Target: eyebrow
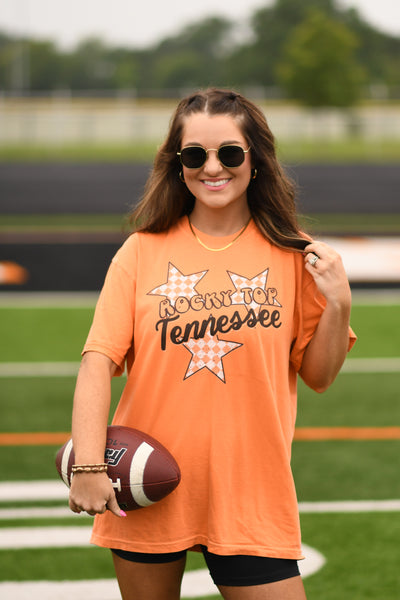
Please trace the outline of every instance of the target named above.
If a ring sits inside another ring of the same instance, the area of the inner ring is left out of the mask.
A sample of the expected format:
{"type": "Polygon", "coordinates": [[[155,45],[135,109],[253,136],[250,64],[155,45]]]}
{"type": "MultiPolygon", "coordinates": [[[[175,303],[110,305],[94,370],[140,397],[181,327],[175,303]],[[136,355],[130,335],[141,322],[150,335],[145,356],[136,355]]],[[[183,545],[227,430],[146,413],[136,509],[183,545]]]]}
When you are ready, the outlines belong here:
{"type": "MultiPolygon", "coordinates": [[[[229,141],[224,141],[221,143],[220,143],[218,147],[222,147],[221,146],[234,144],[239,145],[243,144],[244,143],[237,140],[227,140],[229,141]]],[[[204,147],[199,142],[188,142],[184,147],[193,146],[204,147]]]]}

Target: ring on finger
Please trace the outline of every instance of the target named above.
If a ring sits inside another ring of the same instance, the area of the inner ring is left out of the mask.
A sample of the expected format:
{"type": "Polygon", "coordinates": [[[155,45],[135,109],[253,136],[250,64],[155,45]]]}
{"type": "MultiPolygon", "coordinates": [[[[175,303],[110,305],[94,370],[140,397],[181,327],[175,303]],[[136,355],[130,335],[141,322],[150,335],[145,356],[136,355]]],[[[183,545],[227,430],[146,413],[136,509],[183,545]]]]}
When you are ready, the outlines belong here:
{"type": "Polygon", "coordinates": [[[320,258],[316,255],[313,255],[309,260],[309,264],[314,267],[315,267],[317,262],[319,259],[320,258]]]}

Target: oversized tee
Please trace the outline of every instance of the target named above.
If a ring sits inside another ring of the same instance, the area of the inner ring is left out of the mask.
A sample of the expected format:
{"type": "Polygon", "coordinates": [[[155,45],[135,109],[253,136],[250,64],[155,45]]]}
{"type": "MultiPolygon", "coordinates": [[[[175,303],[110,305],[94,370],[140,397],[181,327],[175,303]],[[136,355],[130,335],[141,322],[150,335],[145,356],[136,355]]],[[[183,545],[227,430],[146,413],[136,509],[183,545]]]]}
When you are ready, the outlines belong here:
{"type": "MultiPolygon", "coordinates": [[[[297,373],[301,366],[304,351],[316,328],[325,303],[304,263],[302,253],[280,249],[266,241],[252,220],[243,234],[230,247],[215,253],[198,243],[185,216],[169,231],[157,234],[135,233],[130,236],[113,258],[102,289],[84,351],[96,351],[106,355],[118,365],[117,375],[127,370],[127,381],[112,423],[136,428],[150,434],[167,447],[179,464],[182,476],[180,484],[168,497],[148,507],[131,512],[122,520],[109,511],[96,517],[91,542],[101,546],[148,553],[164,553],[207,546],[209,551],[220,555],[241,554],[297,559],[302,558],[297,500],[290,463],[297,404],[297,373]]],[[[198,232],[198,236],[210,247],[224,247],[236,236],[217,238],[198,232]]]]}

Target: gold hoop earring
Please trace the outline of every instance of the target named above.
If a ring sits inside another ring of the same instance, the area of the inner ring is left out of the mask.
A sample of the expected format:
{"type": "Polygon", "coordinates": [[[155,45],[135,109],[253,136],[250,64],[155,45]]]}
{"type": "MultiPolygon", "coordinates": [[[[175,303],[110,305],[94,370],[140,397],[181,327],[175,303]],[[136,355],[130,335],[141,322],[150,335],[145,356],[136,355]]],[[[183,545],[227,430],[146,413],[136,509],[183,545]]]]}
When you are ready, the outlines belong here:
{"type": "Polygon", "coordinates": [[[181,170],[179,173],[179,178],[184,184],[185,182],[185,180],[183,176],[183,172],[181,170]]]}
{"type": "Polygon", "coordinates": [[[253,180],[256,179],[257,175],[257,169],[253,169],[252,172],[252,178],[253,180]]]}

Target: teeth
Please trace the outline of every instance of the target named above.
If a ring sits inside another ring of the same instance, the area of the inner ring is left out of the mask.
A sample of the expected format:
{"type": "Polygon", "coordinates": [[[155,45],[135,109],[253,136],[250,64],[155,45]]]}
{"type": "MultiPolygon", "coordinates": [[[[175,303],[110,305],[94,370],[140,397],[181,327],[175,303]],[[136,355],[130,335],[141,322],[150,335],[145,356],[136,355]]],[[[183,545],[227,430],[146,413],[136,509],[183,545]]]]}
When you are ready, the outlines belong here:
{"type": "Polygon", "coordinates": [[[211,181],[204,181],[205,185],[207,185],[213,187],[218,187],[224,185],[229,182],[229,179],[223,179],[225,180],[211,181]]]}

